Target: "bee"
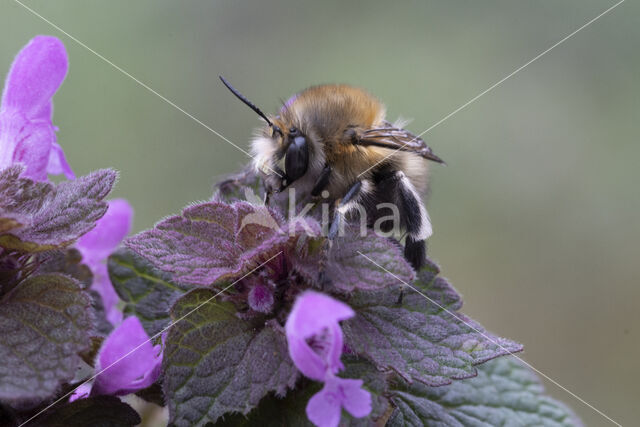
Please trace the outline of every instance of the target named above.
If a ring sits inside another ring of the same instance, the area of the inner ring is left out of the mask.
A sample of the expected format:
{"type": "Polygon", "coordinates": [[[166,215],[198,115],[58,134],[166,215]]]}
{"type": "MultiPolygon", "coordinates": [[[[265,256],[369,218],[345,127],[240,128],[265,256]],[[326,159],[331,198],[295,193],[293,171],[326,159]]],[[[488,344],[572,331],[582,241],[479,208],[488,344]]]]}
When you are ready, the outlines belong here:
{"type": "Polygon", "coordinates": [[[418,270],[426,261],[426,240],[432,233],[431,223],[421,196],[427,191],[429,162],[444,163],[422,140],[403,128],[386,121],[386,107],[377,99],[362,89],[346,85],[329,84],[310,87],[296,94],[286,101],[276,115],[267,116],[220,75],[221,80],[230,91],[264,120],[267,124],[257,130],[252,142],[253,166],[264,178],[267,204],[272,193],[280,192],[290,186],[317,199],[320,195],[334,203],[328,237],[333,239],[347,217],[359,206],[367,206],[366,212],[374,212],[369,220],[370,224],[379,217],[370,207],[384,203],[391,203],[397,207],[400,225],[406,234],[404,253],[407,260],[418,270]]]}

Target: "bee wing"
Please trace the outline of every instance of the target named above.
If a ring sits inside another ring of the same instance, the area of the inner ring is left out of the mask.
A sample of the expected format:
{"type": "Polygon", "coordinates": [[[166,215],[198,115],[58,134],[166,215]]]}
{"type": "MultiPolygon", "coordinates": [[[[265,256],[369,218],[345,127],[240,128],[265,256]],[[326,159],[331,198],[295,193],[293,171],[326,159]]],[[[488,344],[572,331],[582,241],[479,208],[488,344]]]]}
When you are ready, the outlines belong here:
{"type": "Polygon", "coordinates": [[[384,121],[384,126],[380,128],[370,129],[360,133],[357,138],[356,144],[365,146],[370,145],[378,146],[395,150],[399,150],[413,152],[427,159],[440,163],[444,163],[444,161],[434,154],[424,141],[407,130],[395,127],[391,123],[384,121]]]}

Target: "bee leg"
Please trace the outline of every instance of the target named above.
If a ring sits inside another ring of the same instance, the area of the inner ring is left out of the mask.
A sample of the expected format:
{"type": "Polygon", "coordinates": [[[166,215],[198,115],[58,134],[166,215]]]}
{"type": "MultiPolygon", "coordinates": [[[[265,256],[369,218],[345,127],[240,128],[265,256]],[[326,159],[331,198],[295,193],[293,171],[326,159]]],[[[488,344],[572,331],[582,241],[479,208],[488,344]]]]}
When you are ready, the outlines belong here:
{"type": "Polygon", "coordinates": [[[324,167],[315,183],[315,184],[311,192],[312,197],[318,197],[322,192],[322,191],[326,189],[328,185],[332,170],[328,164],[324,166],[324,167]]]}
{"type": "Polygon", "coordinates": [[[366,180],[361,180],[355,182],[348,190],[344,197],[337,202],[337,206],[334,210],[334,215],[330,225],[328,237],[330,240],[334,239],[340,230],[346,214],[351,210],[358,207],[358,202],[363,195],[369,192],[372,187],[371,183],[366,180]]]}
{"type": "Polygon", "coordinates": [[[264,201],[264,205],[267,206],[269,205],[270,200],[272,193],[271,191],[267,191],[265,192],[264,201]]]}
{"type": "Polygon", "coordinates": [[[404,253],[405,257],[416,270],[420,269],[424,264],[426,260],[426,240],[431,234],[431,224],[426,210],[417,192],[409,180],[402,171],[398,171],[395,175],[397,182],[397,188],[396,199],[402,222],[407,232],[404,253]]]}

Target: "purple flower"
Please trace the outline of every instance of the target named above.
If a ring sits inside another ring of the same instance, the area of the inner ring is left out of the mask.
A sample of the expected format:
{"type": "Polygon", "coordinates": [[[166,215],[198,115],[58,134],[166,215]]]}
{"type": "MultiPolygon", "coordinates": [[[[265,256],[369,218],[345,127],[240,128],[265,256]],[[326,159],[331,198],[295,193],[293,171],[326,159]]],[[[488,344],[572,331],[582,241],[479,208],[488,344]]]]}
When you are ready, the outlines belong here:
{"type": "Polygon", "coordinates": [[[85,383],[80,384],[73,392],[69,398],[69,402],[72,402],[76,400],[85,398],[89,396],[91,391],[92,387],[91,383],[87,382],[83,382],[85,383]]]}
{"type": "Polygon", "coordinates": [[[251,288],[248,295],[248,302],[250,307],[257,312],[265,313],[269,313],[273,306],[274,302],[274,298],[272,290],[267,286],[263,285],[265,284],[258,283],[251,288]]]}
{"type": "Polygon", "coordinates": [[[322,390],[311,397],[306,408],[307,418],[318,426],[338,426],[340,419],[342,407],[353,416],[357,418],[365,417],[372,411],[371,394],[362,388],[363,380],[347,379],[332,376],[327,379],[322,390]]]}
{"type": "Polygon", "coordinates": [[[160,373],[162,354],[160,345],[153,346],[138,317],[132,316],[126,318],[105,340],[98,355],[95,368],[97,372],[102,372],[95,379],[91,393],[93,395],[105,394],[116,395],[126,395],[150,386],[156,381],[160,373]]]}
{"type": "Polygon", "coordinates": [[[76,246],[82,255],[83,261],[91,270],[94,276],[92,288],[100,294],[109,321],[114,325],[120,322],[123,314],[116,307],[119,300],[109,278],[105,260],[118,246],[130,230],[133,216],[133,209],[125,199],[115,199],[110,201],[106,214],[96,223],[96,227],[77,241],[76,246]]]}
{"type": "Polygon", "coordinates": [[[310,399],[306,408],[307,417],[315,424],[322,427],[338,426],[342,407],[356,418],[364,417],[371,412],[371,394],[362,388],[363,380],[345,379],[334,376],[344,367],[340,360],[343,348],[343,336],[339,321],[354,317],[354,312],[349,306],[324,294],[311,291],[306,291],[297,298],[287,320],[285,327],[290,356],[299,370],[306,376],[312,379],[325,382],[324,388],[310,399]]]}
{"type": "Polygon", "coordinates": [[[74,179],[75,175],[69,166],[62,150],[56,139],[56,129],[51,121],[53,112],[52,97],[66,76],[68,65],[67,54],[61,41],[54,37],[46,36],[37,36],[26,45],[15,58],[7,77],[0,107],[0,170],[16,163],[23,163],[26,167],[23,176],[40,181],[47,181],[47,174],[64,174],[69,179],[74,179]]]}

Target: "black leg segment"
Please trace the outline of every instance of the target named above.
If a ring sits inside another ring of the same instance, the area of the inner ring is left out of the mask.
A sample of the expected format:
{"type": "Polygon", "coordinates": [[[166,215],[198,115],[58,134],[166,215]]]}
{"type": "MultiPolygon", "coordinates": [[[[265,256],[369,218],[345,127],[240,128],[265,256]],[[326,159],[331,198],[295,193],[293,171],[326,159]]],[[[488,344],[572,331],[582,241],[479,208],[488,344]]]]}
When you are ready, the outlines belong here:
{"type": "Polygon", "coordinates": [[[329,183],[330,178],[332,169],[329,165],[325,165],[318,178],[311,192],[312,197],[316,197],[320,195],[322,191],[326,189],[329,183]]]}
{"type": "Polygon", "coordinates": [[[331,239],[335,238],[340,230],[342,223],[347,212],[353,208],[359,199],[364,194],[363,188],[364,186],[363,181],[356,181],[349,189],[345,195],[340,201],[335,208],[332,221],[330,225],[328,238],[331,239]]]}

